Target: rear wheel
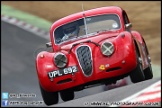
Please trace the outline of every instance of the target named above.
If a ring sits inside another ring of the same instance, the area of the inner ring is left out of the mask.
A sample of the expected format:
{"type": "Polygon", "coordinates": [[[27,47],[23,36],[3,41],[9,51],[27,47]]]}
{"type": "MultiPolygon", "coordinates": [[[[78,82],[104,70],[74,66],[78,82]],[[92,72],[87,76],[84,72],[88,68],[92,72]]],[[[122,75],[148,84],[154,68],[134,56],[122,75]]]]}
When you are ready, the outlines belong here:
{"type": "Polygon", "coordinates": [[[138,51],[136,47],[136,54],[137,66],[130,74],[131,81],[134,83],[140,82],[145,80],[144,71],[143,73],[142,64],[142,60],[138,51]]]}
{"type": "Polygon", "coordinates": [[[40,88],[42,96],[42,97],[46,105],[48,105],[57,104],[58,102],[58,92],[48,92],[44,90],[41,86],[40,84],[40,88]]]}
{"type": "Polygon", "coordinates": [[[60,91],[60,95],[63,101],[67,101],[75,99],[74,98],[74,91],[72,89],[68,89],[66,90],[60,91]]]}

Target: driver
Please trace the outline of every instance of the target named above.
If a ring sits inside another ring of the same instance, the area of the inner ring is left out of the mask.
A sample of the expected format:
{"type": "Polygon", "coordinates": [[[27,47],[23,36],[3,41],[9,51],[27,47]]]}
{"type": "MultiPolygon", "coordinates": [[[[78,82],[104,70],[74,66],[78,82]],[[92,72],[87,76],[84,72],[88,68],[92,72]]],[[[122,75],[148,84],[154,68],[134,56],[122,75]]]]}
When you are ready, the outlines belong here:
{"type": "Polygon", "coordinates": [[[62,41],[64,41],[75,36],[78,36],[79,28],[77,23],[75,21],[74,23],[70,23],[70,24],[64,26],[63,29],[64,37],[63,35],[62,41]]]}

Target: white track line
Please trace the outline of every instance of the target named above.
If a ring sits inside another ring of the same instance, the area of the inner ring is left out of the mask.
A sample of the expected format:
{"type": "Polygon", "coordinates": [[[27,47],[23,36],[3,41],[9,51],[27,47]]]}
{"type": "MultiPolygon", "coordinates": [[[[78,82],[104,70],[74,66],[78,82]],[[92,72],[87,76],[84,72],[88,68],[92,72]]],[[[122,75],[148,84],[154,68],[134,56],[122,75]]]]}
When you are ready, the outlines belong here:
{"type": "MultiPolygon", "coordinates": [[[[158,81],[150,86],[138,92],[131,96],[124,99],[118,102],[121,102],[119,103],[131,101],[131,99],[135,98],[136,97],[142,93],[147,91],[148,90],[153,88],[151,87],[154,87],[156,85],[161,84],[161,80],[158,81]]],[[[112,105],[109,107],[118,107],[118,105],[112,105]]]]}
{"type": "Polygon", "coordinates": [[[3,21],[11,24],[23,29],[30,32],[35,34],[35,35],[45,39],[50,40],[50,37],[49,32],[48,32],[37,27],[32,25],[25,22],[12,17],[5,15],[1,15],[1,21],[3,21]]]}
{"type": "Polygon", "coordinates": [[[160,98],[161,97],[161,93],[159,91],[158,93],[154,93],[149,95],[137,97],[137,98],[130,101],[131,102],[137,102],[138,101],[139,102],[146,101],[147,98],[147,100],[150,99],[160,98]]]}

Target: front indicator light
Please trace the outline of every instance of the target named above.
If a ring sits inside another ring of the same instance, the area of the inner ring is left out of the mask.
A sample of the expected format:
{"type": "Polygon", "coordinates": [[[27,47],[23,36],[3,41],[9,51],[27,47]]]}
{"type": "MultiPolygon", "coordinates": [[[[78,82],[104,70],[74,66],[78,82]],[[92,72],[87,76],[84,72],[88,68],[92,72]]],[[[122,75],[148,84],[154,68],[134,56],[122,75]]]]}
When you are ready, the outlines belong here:
{"type": "Polygon", "coordinates": [[[42,54],[39,56],[42,58],[44,58],[44,55],[42,54]]]}

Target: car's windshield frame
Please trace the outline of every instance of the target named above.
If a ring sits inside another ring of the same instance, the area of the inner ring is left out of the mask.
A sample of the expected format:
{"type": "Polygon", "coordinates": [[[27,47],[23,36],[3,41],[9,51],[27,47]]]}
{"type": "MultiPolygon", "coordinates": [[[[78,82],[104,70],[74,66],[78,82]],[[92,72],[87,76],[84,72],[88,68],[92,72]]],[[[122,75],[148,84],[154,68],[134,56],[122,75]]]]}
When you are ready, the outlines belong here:
{"type": "MultiPolygon", "coordinates": [[[[80,20],[84,20],[83,21],[84,24],[82,25],[86,28],[85,26],[88,26],[86,25],[88,24],[85,25],[85,22],[84,21],[88,19],[89,18],[98,17],[99,16],[103,16],[110,15],[108,16],[112,15],[116,15],[114,16],[117,17],[118,22],[118,26],[121,26],[117,29],[112,30],[115,31],[117,31],[121,29],[122,27],[122,25],[121,20],[119,15],[114,13],[109,13],[111,14],[102,14],[89,16],[80,18],[76,20],[74,20],[70,22],[63,24],[55,28],[53,32],[54,43],[57,45],[59,45],[63,43],[68,42],[72,40],[77,40],[83,38],[92,36],[92,34],[95,34],[100,31],[95,31],[90,33],[87,32],[89,31],[85,31],[85,33],[89,33],[87,34],[78,36],[76,38],[63,41],[64,42],[56,43],[55,33],[57,29],[67,24],[69,24],[80,20]]],[[[106,29],[103,29],[104,32],[106,29]]],[[[103,30],[99,30],[101,31],[103,30]]],[[[108,32],[108,29],[107,30],[108,32]]]]}

